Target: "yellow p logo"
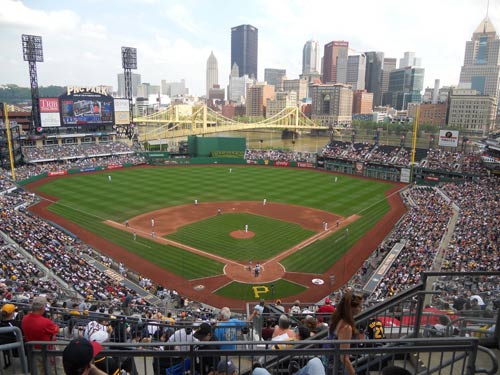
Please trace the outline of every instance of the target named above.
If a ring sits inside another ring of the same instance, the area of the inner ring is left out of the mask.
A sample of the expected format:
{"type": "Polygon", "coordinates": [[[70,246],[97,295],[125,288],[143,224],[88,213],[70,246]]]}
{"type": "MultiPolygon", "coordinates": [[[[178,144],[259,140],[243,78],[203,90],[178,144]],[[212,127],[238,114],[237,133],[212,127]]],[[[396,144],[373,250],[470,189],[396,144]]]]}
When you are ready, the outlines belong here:
{"type": "Polygon", "coordinates": [[[265,294],[269,293],[269,288],[266,286],[253,286],[254,296],[256,299],[260,298],[260,294],[265,294]]]}

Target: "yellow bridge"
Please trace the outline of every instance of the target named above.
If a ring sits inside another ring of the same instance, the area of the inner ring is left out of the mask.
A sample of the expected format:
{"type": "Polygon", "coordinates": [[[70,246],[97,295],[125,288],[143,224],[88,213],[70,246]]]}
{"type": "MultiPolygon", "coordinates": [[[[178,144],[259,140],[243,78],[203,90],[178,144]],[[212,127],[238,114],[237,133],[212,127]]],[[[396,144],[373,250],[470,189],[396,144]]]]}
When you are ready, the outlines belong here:
{"type": "Polygon", "coordinates": [[[175,106],[171,106],[167,109],[144,117],[133,118],[140,140],[145,141],[186,137],[189,135],[202,135],[232,131],[254,129],[274,129],[279,128],[293,131],[319,129],[327,130],[327,127],[319,125],[308,118],[300,111],[298,107],[292,107],[286,108],[270,118],[254,123],[248,123],[238,122],[223,116],[204,105],[198,107],[194,107],[186,105],[179,105],[175,106]]]}

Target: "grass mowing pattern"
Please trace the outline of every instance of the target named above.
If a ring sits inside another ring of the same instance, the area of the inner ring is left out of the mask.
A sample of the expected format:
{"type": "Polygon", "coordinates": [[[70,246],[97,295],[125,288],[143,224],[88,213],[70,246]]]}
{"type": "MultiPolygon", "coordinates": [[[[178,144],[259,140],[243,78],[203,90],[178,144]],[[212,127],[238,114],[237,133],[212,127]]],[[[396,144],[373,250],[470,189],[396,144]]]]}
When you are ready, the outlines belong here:
{"type": "Polygon", "coordinates": [[[61,216],[65,217],[70,220],[104,238],[124,248],[133,253],[137,254],[153,263],[178,275],[187,279],[193,279],[211,276],[223,273],[223,264],[214,260],[171,246],[163,245],[139,236],[134,241],[131,233],[122,231],[118,229],[103,224],[93,216],[73,210],[58,204],[49,206],[51,210],[61,216]]]}
{"type": "MultiPolygon", "coordinates": [[[[265,298],[284,298],[298,294],[307,289],[307,288],[301,285],[284,280],[278,280],[272,283],[259,283],[258,286],[260,292],[264,292],[263,287],[267,287],[268,291],[265,298]]],[[[250,300],[259,300],[263,296],[261,295],[256,296],[252,285],[237,282],[233,282],[215,292],[215,294],[235,299],[250,300]]]]}
{"type": "MultiPolygon", "coordinates": [[[[283,262],[289,271],[320,273],[327,269],[389,209],[383,193],[393,185],[382,181],[374,181],[339,175],[338,182],[334,183],[334,175],[305,169],[253,167],[232,167],[232,174],[227,166],[194,167],[153,168],[113,170],[106,173],[84,174],[53,180],[37,190],[60,198],[57,205],[51,205],[49,209],[106,239],[142,256],[165,269],[189,279],[221,273],[221,264],[172,247],[162,245],[143,239],[137,241],[148,245],[140,246],[133,243],[130,234],[107,226],[100,222],[108,219],[121,222],[128,218],[160,208],[192,203],[197,198],[199,202],[212,201],[261,201],[264,197],[270,202],[288,203],[321,209],[345,216],[361,214],[362,218],[349,226],[350,232],[348,238],[340,239],[342,234],[338,233],[308,247],[289,257],[283,262]],[[108,181],[108,175],[112,175],[112,182],[108,181]]],[[[220,255],[230,258],[232,252],[228,249],[220,255]]]]}
{"type": "Polygon", "coordinates": [[[167,238],[229,259],[238,260],[257,259],[262,260],[270,258],[312,236],[315,232],[306,230],[295,224],[250,214],[230,213],[221,215],[184,226],[175,233],[168,235],[167,238]],[[255,237],[244,239],[237,239],[230,236],[230,232],[244,229],[245,224],[249,224],[249,230],[255,233],[255,237]]]}
{"type": "Polygon", "coordinates": [[[281,262],[289,272],[299,272],[322,273],[326,272],[331,265],[341,258],[343,254],[347,251],[371,228],[387,213],[390,208],[387,201],[383,200],[368,209],[362,213],[363,216],[348,226],[349,230],[349,234],[347,236],[345,230],[338,231],[332,235],[314,243],[287,257],[281,262]]]}

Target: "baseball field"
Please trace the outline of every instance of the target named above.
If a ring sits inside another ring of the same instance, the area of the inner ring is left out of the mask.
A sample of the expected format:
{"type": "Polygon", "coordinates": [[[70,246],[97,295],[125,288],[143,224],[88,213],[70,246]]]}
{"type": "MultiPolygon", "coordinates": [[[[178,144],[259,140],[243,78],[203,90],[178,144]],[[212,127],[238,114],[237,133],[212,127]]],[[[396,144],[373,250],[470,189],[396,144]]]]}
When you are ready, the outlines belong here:
{"type": "Polygon", "coordinates": [[[244,166],[204,166],[183,167],[141,167],[45,179],[28,186],[45,198],[33,211],[73,232],[84,241],[136,271],[169,288],[173,288],[191,298],[214,305],[241,306],[242,301],[277,298],[288,300],[296,298],[313,301],[342,285],[363,262],[405,211],[397,192],[403,185],[305,169],[244,166]],[[253,270],[257,262],[261,269],[257,276],[253,270]],[[331,284],[331,275],[335,275],[335,284],[331,284]]]}

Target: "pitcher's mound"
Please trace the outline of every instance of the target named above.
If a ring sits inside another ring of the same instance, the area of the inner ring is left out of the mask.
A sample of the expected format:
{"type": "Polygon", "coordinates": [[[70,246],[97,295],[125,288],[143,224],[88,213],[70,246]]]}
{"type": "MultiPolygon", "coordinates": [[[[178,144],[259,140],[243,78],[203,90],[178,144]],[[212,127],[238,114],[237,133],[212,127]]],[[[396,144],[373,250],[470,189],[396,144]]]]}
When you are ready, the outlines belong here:
{"type": "Polygon", "coordinates": [[[242,239],[251,238],[255,236],[255,233],[250,231],[246,232],[243,230],[238,230],[230,233],[231,236],[238,239],[242,239]]]}

